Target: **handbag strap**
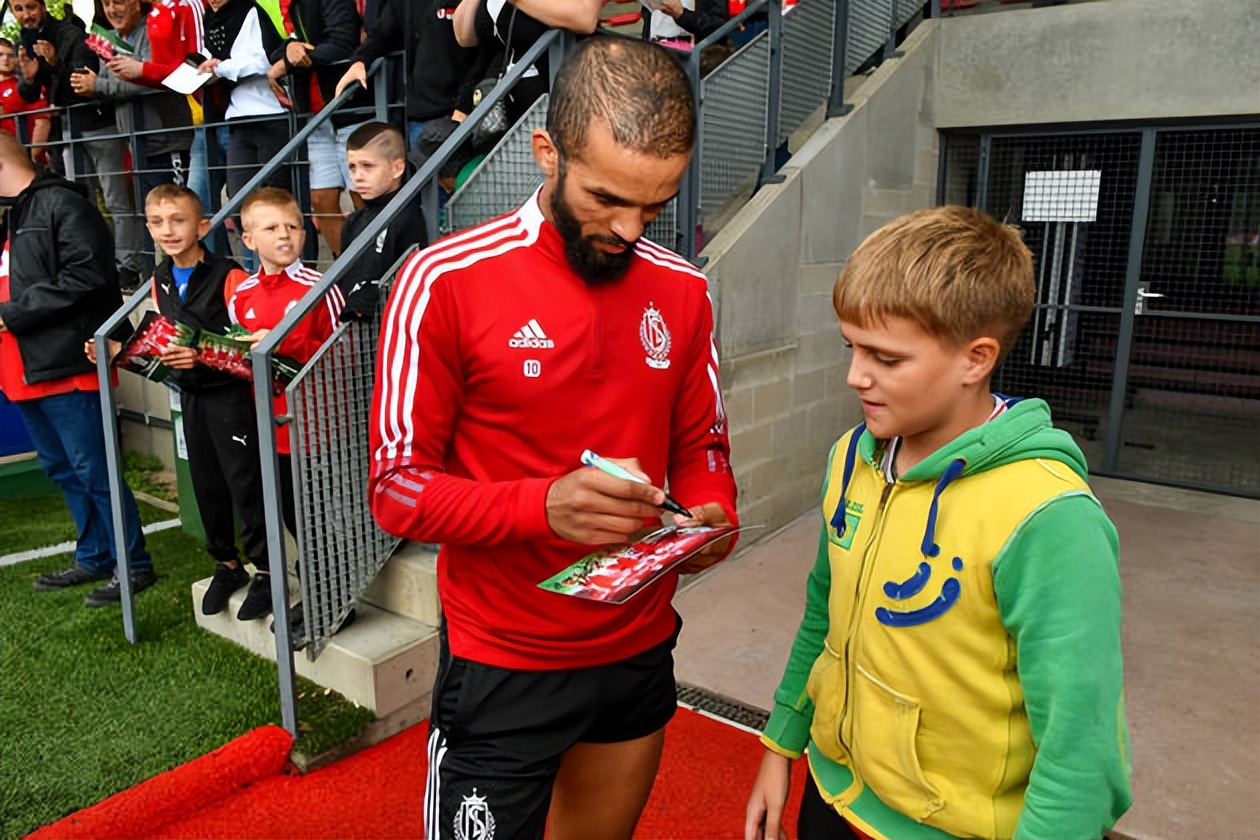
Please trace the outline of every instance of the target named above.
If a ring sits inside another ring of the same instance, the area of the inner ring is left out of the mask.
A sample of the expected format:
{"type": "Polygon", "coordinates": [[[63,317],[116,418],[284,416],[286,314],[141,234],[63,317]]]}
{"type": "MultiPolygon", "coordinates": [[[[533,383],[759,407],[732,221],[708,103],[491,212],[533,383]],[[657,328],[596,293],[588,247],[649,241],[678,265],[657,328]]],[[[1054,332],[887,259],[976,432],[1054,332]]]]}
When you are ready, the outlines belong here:
{"type": "Polygon", "coordinates": [[[517,13],[518,8],[515,4],[511,4],[512,8],[507,35],[505,41],[505,51],[504,62],[498,77],[500,81],[506,74],[512,63],[512,56],[513,52],[512,43],[512,34],[517,13]]]}

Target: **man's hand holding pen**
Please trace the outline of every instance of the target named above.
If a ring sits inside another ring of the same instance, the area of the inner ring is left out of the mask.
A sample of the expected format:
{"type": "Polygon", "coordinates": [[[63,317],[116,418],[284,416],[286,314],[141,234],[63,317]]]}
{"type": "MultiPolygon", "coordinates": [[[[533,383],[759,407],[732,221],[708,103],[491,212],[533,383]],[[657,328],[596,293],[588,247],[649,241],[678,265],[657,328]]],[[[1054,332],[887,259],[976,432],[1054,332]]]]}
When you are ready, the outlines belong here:
{"type": "MultiPolygon", "coordinates": [[[[679,526],[720,526],[732,524],[720,504],[710,502],[688,510],[669,497],[663,490],[652,485],[636,459],[607,459],[587,450],[581,457],[586,466],[564,476],[552,484],[547,496],[547,512],[549,524],[558,536],[575,542],[598,545],[625,542],[641,532],[644,519],[660,518],[662,508],[673,512],[673,523],[679,526]]],[[[730,543],[730,538],[711,544],[679,567],[681,573],[695,573],[715,563],[723,557],[730,543]]]]}
{"type": "Polygon", "coordinates": [[[644,519],[661,516],[660,505],[664,502],[665,492],[649,484],[636,459],[617,459],[613,462],[644,480],[639,482],[617,477],[591,467],[582,467],[558,479],[549,488],[546,505],[549,524],[558,536],[574,542],[596,545],[624,542],[634,532],[640,529],[644,519]]]}

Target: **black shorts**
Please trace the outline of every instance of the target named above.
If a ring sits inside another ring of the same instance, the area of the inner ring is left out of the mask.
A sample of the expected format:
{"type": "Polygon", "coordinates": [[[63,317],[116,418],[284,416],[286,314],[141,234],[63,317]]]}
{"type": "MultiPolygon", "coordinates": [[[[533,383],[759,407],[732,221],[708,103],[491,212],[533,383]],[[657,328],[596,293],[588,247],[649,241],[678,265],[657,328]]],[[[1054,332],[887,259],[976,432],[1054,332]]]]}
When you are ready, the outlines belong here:
{"type": "Polygon", "coordinates": [[[642,738],[659,730],[674,716],[677,707],[672,654],[681,626],[681,618],[673,635],[661,644],[623,661],[589,668],[551,671],[518,671],[489,666],[451,656],[444,631],[441,635],[441,657],[433,694],[424,809],[427,840],[454,838],[543,838],[553,785],[563,754],[576,743],[614,743],[642,738]]]}

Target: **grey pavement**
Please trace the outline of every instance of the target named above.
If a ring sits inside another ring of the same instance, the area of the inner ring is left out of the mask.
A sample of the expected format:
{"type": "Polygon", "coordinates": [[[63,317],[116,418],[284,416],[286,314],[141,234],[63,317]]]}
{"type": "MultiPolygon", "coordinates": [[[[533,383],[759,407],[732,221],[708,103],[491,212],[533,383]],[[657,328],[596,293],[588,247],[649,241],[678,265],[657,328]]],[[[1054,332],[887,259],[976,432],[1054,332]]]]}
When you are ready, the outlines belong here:
{"type": "MultiPolygon", "coordinates": [[[[1114,833],[1139,840],[1200,838],[1218,840],[1260,837],[1260,754],[1257,733],[1260,720],[1260,502],[1131,482],[1095,478],[1092,485],[1120,532],[1125,608],[1126,703],[1132,738],[1135,804],[1114,833]]],[[[802,613],[805,579],[816,552],[820,514],[816,508],[688,584],[674,602],[686,623],[675,658],[680,681],[760,709],[768,709],[802,613]]]]}

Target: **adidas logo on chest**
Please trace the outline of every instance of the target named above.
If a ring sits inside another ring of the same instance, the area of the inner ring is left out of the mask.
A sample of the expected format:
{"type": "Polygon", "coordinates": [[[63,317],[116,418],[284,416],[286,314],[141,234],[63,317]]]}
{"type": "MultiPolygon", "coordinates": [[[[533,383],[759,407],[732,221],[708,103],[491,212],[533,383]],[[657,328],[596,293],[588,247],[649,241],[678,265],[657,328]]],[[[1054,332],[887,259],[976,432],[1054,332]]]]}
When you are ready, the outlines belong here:
{"type": "Polygon", "coordinates": [[[554,341],[547,336],[536,319],[530,319],[527,323],[515,332],[508,342],[508,347],[516,349],[553,349],[555,345],[554,341]]]}

